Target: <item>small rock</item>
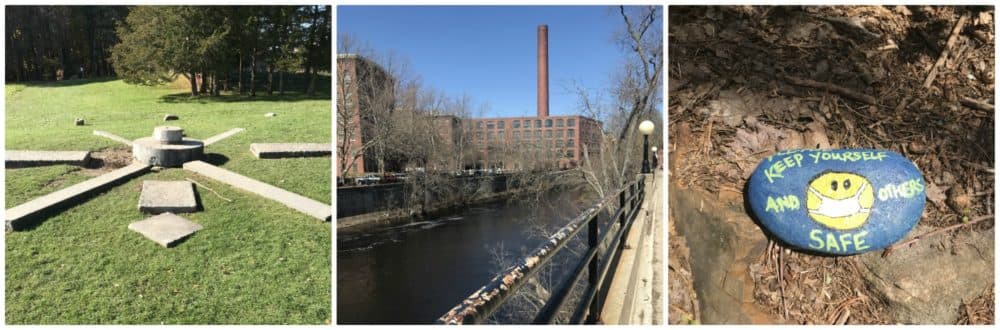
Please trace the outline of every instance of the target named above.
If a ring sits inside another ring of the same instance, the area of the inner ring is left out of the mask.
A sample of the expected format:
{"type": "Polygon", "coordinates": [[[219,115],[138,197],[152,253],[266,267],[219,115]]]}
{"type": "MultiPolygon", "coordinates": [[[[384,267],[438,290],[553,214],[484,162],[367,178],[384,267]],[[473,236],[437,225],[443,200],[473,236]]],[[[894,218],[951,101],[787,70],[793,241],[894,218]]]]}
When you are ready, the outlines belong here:
{"type": "Polygon", "coordinates": [[[271,112],[265,114],[265,117],[275,117],[276,115],[275,113],[271,112]]]}
{"type": "Polygon", "coordinates": [[[958,186],[954,186],[949,192],[947,202],[950,207],[955,211],[961,214],[966,214],[970,211],[971,205],[971,198],[962,187],[958,186]]]}
{"type": "Polygon", "coordinates": [[[784,242],[794,247],[830,255],[850,255],[879,250],[899,240],[917,224],[924,209],[926,184],[918,168],[901,154],[886,150],[862,149],[826,149],[781,151],[764,159],[750,177],[746,194],[751,209],[766,230],[784,242]]]}
{"type": "Polygon", "coordinates": [[[83,126],[85,124],[85,120],[82,118],[76,118],[75,121],[75,125],[78,126],[83,126]]]}
{"type": "Polygon", "coordinates": [[[163,120],[166,121],[174,120],[178,120],[180,118],[176,115],[172,114],[166,114],[163,120]]]}

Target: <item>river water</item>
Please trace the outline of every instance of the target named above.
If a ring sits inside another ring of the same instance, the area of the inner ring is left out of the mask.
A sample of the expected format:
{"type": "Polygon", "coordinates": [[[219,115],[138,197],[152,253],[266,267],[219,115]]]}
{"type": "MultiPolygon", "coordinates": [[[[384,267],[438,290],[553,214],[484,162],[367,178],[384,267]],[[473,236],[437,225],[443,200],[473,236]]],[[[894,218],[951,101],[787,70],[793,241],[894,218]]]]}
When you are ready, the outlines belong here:
{"type": "Polygon", "coordinates": [[[491,279],[501,268],[498,261],[502,250],[508,258],[524,256],[538,246],[546,238],[531,229],[541,225],[551,231],[564,225],[594,201],[583,201],[579,194],[563,193],[552,196],[541,207],[529,202],[501,202],[474,206],[428,221],[421,221],[369,234],[350,237],[338,237],[337,270],[337,323],[431,323],[491,279]]]}

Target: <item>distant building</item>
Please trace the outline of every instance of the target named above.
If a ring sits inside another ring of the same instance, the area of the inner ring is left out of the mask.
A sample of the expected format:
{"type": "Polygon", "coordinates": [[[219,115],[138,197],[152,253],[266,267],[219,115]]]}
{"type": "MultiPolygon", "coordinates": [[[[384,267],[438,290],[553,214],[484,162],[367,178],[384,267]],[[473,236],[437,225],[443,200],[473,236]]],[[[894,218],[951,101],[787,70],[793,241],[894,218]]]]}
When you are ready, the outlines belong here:
{"type": "MultiPolygon", "coordinates": [[[[452,115],[431,115],[440,140],[433,164],[425,164],[429,170],[448,170],[463,168],[543,169],[577,167],[585,161],[585,150],[593,160],[599,157],[602,131],[602,122],[580,115],[549,116],[548,81],[548,27],[542,24],[538,28],[538,100],[537,117],[483,118],[462,119],[452,115]]],[[[374,62],[355,54],[338,54],[338,125],[337,139],[338,158],[342,147],[355,151],[360,150],[374,135],[374,114],[366,100],[372,100],[392,94],[391,76],[374,62]],[[347,126],[340,122],[340,116],[347,117],[347,126]]],[[[358,156],[348,175],[378,171],[376,155],[370,149],[358,156]]],[[[394,164],[386,166],[387,170],[401,168],[398,159],[394,164]]],[[[335,169],[340,173],[340,159],[335,169]]]]}
{"type": "MultiPolygon", "coordinates": [[[[374,137],[374,124],[372,107],[371,103],[392,95],[392,77],[381,67],[377,63],[356,54],[338,54],[337,61],[337,111],[338,121],[336,154],[339,158],[342,153],[342,148],[347,148],[349,159],[358,154],[348,172],[349,175],[356,175],[361,173],[377,171],[377,163],[371,147],[360,153],[364,145],[374,137]]],[[[335,168],[337,174],[341,174],[341,160],[338,158],[335,168]]]]}
{"type": "Polygon", "coordinates": [[[472,133],[471,143],[483,154],[476,167],[483,168],[528,169],[542,167],[572,168],[583,164],[585,148],[590,157],[597,157],[600,151],[601,135],[601,122],[587,117],[575,115],[569,116],[489,118],[466,119],[466,128],[472,133]]]}

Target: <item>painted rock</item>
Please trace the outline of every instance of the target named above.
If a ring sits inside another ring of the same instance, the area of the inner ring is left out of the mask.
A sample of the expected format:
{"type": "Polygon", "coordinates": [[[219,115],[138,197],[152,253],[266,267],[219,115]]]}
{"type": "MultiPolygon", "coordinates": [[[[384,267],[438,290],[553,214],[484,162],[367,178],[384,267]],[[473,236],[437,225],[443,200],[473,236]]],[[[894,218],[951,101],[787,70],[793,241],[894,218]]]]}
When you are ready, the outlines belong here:
{"type": "Polygon", "coordinates": [[[835,150],[793,150],[780,152],[765,159],[760,163],[749,179],[746,196],[751,209],[765,229],[784,242],[798,248],[831,255],[849,255],[882,249],[904,237],[919,221],[925,205],[925,183],[919,169],[905,157],[892,151],[868,149],[839,149],[835,150]]]}

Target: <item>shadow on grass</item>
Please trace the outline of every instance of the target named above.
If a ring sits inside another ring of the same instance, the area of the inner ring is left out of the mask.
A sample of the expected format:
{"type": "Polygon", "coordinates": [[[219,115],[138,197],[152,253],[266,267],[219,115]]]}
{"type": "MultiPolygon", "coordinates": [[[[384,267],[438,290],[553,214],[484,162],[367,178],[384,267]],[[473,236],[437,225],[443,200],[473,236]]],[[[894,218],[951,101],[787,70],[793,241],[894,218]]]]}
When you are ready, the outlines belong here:
{"type": "Polygon", "coordinates": [[[223,165],[229,161],[228,157],[222,154],[214,153],[205,153],[204,156],[203,161],[216,166],[220,166],[223,165]]]}
{"type": "Polygon", "coordinates": [[[82,79],[73,79],[58,81],[26,81],[24,82],[10,81],[5,82],[8,84],[22,84],[28,87],[62,87],[77,86],[92,83],[102,83],[117,80],[120,78],[111,76],[112,77],[105,77],[82,79]]]}
{"type": "Polygon", "coordinates": [[[260,93],[256,96],[239,95],[201,96],[191,96],[189,92],[181,92],[162,96],[158,99],[160,103],[182,104],[198,104],[221,103],[248,102],[260,101],[265,102],[294,102],[314,100],[331,100],[331,95],[318,93],[312,96],[299,92],[288,92],[284,95],[275,94],[267,95],[266,92],[260,93]]]}

